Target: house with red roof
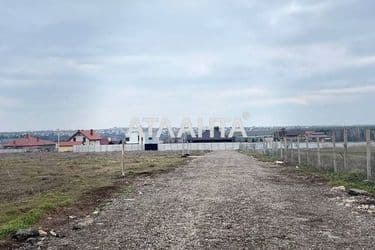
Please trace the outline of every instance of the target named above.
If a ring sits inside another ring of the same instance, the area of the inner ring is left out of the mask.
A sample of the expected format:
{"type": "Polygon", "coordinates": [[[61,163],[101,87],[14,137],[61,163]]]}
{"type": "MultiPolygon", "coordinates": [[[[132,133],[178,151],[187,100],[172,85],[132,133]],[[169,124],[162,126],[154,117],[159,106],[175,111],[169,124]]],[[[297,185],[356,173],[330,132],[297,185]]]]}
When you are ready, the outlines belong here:
{"type": "Polygon", "coordinates": [[[108,139],[103,137],[98,134],[92,129],[88,130],[79,130],[74,133],[67,141],[60,142],[59,145],[59,152],[72,152],[73,150],[73,146],[78,145],[108,145],[109,143],[108,139]]]}
{"type": "Polygon", "coordinates": [[[25,149],[28,151],[55,151],[56,149],[56,143],[52,141],[44,140],[34,137],[29,134],[26,134],[25,137],[18,139],[12,140],[3,145],[4,149],[25,149]]]}
{"type": "Polygon", "coordinates": [[[88,130],[79,130],[72,135],[69,139],[68,142],[79,142],[80,144],[87,145],[100,145],[100,142],[102,139],[103,138],[92,129],[88,130]]]}

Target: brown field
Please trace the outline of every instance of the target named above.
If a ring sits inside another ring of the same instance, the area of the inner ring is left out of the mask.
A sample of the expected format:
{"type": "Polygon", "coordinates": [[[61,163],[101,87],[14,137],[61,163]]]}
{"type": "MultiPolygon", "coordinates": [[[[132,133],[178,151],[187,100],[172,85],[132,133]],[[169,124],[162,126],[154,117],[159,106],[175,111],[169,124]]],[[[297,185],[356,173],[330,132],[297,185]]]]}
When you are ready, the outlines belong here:
{"type": "Polygon", "coordinates": [[[125,161],[126,171],[126,178],[121,178],[121,153],[84,153],[80,154],[68,153],[33,153],[0,155],[0,239],[9,235],[19,228],[26,228],[41,220],[47,214],[51,214],[61,208],[68,207],[81,202],[81,207],[93,205],[94,200],[99,201],[111,194],[125,190],[130,186],[129,181],[134,176],[140,174],[151,174],[167,170],[185,163],[187,159],[176,153],[146,153],[127,152],[125,161]],[[85,199],[87,203],[82,203],[85,199]]]}

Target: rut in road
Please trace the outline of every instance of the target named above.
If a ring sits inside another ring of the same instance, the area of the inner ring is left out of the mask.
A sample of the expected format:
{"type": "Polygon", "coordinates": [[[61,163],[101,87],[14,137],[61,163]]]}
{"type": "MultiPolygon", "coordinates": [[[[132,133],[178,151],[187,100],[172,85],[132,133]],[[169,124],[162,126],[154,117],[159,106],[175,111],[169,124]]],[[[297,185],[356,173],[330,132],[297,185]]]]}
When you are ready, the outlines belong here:
{"type": "Polygon", "coordinates": [[[249,157],[233,151],[217,151],[192,160],[188,165],[155,177],[142,177],[135,184],[135,191],[129,195],[117,198],[98,215],[92,225],[79,231],[73,231],[71,224],[61,229],[66,238],[47,238],[41,246],[52,249],[71,248],[91,249],[95,248],[106,249],[140,249],[149,248],[153,249],[168,248],[178,249],[209,248],[233,249],[244,248],[277,248],[281,247],[300,248],[372,248],[375,241],[375,220],[371,215],[363,214],[354,215],[349,208],[339,205],[329,197],[330,189],[326,184],[308,183],[281,173],[279,168],[267,163],[261,163],[249,157]]]}

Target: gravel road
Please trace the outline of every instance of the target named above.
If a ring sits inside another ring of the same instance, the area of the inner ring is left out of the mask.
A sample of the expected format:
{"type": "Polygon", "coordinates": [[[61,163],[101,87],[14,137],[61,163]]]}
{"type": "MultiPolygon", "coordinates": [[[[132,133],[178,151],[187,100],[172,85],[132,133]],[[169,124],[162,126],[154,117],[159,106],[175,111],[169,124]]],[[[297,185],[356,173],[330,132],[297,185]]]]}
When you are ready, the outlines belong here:
{"type": "MultiPolygon", "coordinates": [[[[96,215],[92,224],[79,230],[71,230],[75,222],[57,230],[66,237],[61,238],[47,237],[38,245],[43,249],[174,249],[271,249],[275,248],[322,249],[369,249],[375,246],[375,216],[364,213],[353,213],[352,207],[340,206],[335,199],[330,187],[322,183],[314,183],[282,173],[279,167],[269,163],[262,163],[237,152],[217,151],[194,159],[188,165],[155,177],[141,177],[135,182],[134,191],[116,198],[96,215]]],[[[31,248],[38,248],[37,244],[27,246],[31,248]]]]}

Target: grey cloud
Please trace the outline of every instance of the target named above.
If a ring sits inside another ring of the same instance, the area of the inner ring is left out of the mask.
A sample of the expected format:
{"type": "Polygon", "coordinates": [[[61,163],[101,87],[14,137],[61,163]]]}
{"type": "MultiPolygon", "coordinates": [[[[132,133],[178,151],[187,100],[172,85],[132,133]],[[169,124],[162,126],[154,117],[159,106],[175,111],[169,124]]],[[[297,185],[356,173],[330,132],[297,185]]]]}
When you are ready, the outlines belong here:
{"type": "MultiPolygon", "coordinates": [[[[102,114],[113,113],[108,121],[117,122],[116,118],[122,115],[121,110],[111,111],[105,103],[113,96],[117,96],[116,89],[123,87],[144,90],[140,95],[143,100],[153,93],[161,93],[149,99],[159,103],[155,112],[174,113],[177,107],[189,106],[191,110],[206,113],[220,103],[209,93],[209,89],[234,91],[253,88],[266,89],[272,92],[266,110],[258,106],[255,114],[265,123],[271,121],[261,113],[268,112],[270,116],[283,113],[287,119],[285,123],[294,121],[290,114],[279,109],[282,105],[299,106],[298,100],[293,97],[318,89],[352,87],[375,84],[372,69],[375,63],[374,2],[369,0],[362,1],[344,0],[322,1],[247,1],[243,0],[231,1],[122,1],[39,1],[27,4],[19,1],[3,1],[0,5],[0,94],[3,100],[0,104],[0,118],[12,122],[0,125],[0,130],[10,129],[22,121],[22,114],[33,115],[43,112],[42,120],[32,119],[30,127],[57,127],[61,124],[81,124],[74,118],[95,108],[103,104],[102,114]],[[176,89],[176,98],[170,96],[164,101],[162,92],[169,89],[176,89]]],[[[303,107],[293,107],[294,114],[307,113],[318,114],[324,110],[312,101],[303,107]]],[[[130,100],[124,99],[123,106],[128,107],[135,103],[141,105],[143,101],[135,97],[130,100]]],[[[374,105],[368,97],[360,104],[365,112],[370,112],[368,106],[374,105]]],[[[331,104],[327,112],[340,113],[344,108],[331,104]]],[[[222,108],[227,112],[233,111],[236,104],[225,103],[222,108]]],[[[151,112],[145,106],[128,112],[151,112]]],[[[245,101],[250,98],[241,98],[240,108],[247,108],[245,101]]],[[[312,122],[306,115],[300,115],[305,123],[312,122]]],[[[93,126],[100,125],[98,119],[92,119],[93,126]]],[[[356,114],[347,114],[355,122],[356,114]]],[[[90,123],[89,117],[85,122],[90,123]]],[[[337,121],[337,117],[330,122],[337,121]]]]}

